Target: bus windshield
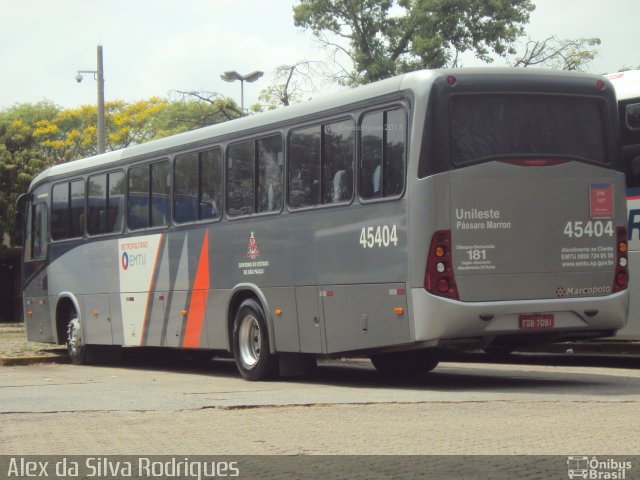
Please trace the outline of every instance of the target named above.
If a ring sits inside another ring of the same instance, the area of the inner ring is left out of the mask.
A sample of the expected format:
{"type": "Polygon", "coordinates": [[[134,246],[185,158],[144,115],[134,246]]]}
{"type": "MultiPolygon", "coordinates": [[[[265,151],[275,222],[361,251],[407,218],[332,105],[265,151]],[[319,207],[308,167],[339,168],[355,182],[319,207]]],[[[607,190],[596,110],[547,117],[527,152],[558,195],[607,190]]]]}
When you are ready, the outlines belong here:
{"type": "Polygon", "coordinates": [[[451,96],[450,103],[452,163],[457,166],[474,163],[494,157],[550,156],[576,158],[599,163],[607,163],[604,118],[601,99],[578,96],[509,94],[466,94],[451,96]]]}

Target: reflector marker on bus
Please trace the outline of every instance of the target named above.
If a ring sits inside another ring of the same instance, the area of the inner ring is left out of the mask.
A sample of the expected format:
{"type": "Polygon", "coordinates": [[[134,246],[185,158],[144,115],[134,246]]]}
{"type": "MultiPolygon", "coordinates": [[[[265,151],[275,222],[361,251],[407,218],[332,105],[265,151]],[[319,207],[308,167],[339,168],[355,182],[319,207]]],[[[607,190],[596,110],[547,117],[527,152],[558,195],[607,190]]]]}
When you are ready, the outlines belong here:
{"type": "Polygon", "coordinates": [[[389,295],[394,296],[405,296],[406,294],[406,289],[402,288],[398,289],[389,289],[388,291],[389,295]]]}
{"type": "Polygon", "coordinates": [[[320,297],[332,297],[334,296],[334,292],[332,291],[321,291],[320,293],[320,297]]]}

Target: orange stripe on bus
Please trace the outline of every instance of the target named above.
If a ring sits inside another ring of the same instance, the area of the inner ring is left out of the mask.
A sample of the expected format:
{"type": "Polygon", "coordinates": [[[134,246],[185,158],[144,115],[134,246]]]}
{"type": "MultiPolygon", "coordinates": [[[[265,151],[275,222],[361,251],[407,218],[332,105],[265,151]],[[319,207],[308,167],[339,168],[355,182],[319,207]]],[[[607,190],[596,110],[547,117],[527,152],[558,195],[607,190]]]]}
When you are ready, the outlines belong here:
{"type": "Polygon", "coordinates": [[[196,274],[189,308],[183,344],[187,348],[196,348],[199,346],[201,333],[209,287],[209,268],[208,245],[208,232],[205,232],[204,238],[196,274]]]}

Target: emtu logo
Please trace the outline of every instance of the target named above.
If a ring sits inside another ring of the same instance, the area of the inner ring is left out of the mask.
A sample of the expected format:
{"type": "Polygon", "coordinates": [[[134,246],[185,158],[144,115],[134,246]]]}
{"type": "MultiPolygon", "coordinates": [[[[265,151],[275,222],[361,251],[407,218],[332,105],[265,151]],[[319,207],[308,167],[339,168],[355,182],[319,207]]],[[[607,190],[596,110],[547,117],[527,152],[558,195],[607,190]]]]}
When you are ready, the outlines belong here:
{"type": "Polygon", "coordinates": [[[122,268],[126,271],[128,269],[129,265],[129,257],[127,251],[123,252],[121,259],[122,268]]]}

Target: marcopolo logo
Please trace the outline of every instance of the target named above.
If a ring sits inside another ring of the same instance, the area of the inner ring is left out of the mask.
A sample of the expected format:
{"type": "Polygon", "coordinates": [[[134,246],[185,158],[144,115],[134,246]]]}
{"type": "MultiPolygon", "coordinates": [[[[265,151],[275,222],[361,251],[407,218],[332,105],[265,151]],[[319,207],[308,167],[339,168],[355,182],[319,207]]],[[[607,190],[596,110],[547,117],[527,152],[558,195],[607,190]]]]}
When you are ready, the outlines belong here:
{"type": "Polygon", "coordinates": [[[592,287],[585,287],[581,288],[571,287],[558,287],[556,290],[556,294],[558,297],[569,296],[597,295],[610,294],[612,290],[611,286],[594,286],[592,287]]]}
{"type": "Polygon", "coordinates": [[[627,479],[627,471],[632,469],[632,463],[629,461],[623,461],[610,458],[603,460],[596,457],[580,456],[569,456],[567,460],[567,466],[568,470],[567,474],[569,479],[580,478],[588,480],[623,480],[627,479]]]}

